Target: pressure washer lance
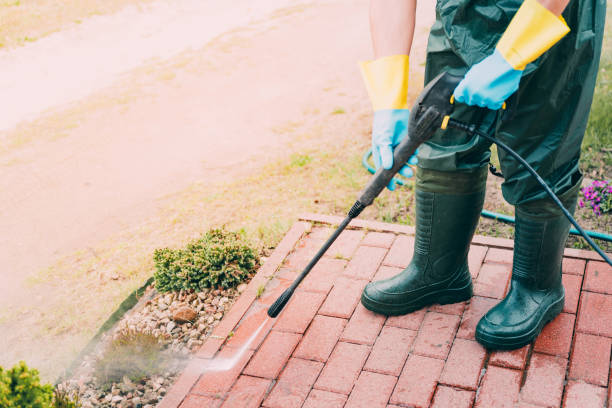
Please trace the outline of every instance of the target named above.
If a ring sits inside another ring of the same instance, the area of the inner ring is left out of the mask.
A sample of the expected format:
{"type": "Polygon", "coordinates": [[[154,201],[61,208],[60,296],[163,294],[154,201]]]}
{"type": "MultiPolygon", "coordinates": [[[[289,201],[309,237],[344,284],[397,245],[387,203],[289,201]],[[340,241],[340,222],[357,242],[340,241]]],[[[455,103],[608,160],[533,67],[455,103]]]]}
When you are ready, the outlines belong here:
{"type": "Polygon", "coordinates": [[[448,73],[442,73],[430,82],[420,94],[413,107],[410,116],[408,134],[394,150],[393,155],[393,168],[386,170],[380,167],[360,194],[357,200],[349,211],[347,216],[291,285],[279,297],[269,308],[267,312],[272,319],[278,316],[293,294],[296,288],[352,220],[358,216],[366,207],[370,205],[414,153],[419,146],[432,137],[436,130],[450,127],[464,131],[471,135],[477,135],[495,143],[522,164],[537,180],[570,221],[587,241],[602,257],[606,262],[612,265],[611,261],[578,224],[545,182],[528,163],[508,146],[483,132],[478,130],[476,125],[466,123],[450,118],[454,105],[453,92],[462,78],[448,73]]]}

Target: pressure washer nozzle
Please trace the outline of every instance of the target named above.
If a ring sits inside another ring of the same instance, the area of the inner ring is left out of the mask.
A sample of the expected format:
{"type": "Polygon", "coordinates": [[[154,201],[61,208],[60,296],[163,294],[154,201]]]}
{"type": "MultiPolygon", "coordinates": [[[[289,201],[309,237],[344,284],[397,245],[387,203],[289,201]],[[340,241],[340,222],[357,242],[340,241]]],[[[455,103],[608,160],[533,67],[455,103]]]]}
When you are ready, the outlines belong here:
{"type": "Polygon", "coordinates": [[[294,288],[290,287],[283,292],[279,297],[268,309],[267,313],[269,317],[274,318],[280,313],[293,294],[294,288]]]}

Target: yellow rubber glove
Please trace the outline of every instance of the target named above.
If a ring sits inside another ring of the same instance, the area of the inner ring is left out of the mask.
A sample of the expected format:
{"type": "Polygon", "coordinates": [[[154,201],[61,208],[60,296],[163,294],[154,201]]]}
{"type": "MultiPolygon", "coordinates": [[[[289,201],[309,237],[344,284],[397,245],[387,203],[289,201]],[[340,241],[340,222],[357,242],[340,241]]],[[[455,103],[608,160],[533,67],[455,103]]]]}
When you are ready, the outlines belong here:
{"type": "MultiPolygon", "coordinates": [[[[409,57],[405,55],[395,55],[360,63],[361,72],[374,110],[374,119],[372,129],[372,154],[375,166],[377,170],[381,165],[386,169],[390,169],[393,165],[393,150],[407,134],[409,114],[407,99],[409,73],[409,57]]],[[[411,177],[413,173],[409,166],[405,165],[399,172],[402,176],[411,177]]],[[[390,190],[395,190],[395,183],[392,179],[388,186],[390,190]]],[[[414,155],[407,163],[416,164],[416,159],[414,155]]]]}
{"type": "Polygon", "coordinates": [[[471,68],[454,91],[455,98],[458,102],[485,107],[496,110],[502,107],[504,101],[517,90],[526,65],[536,59],[566,35],[570,30],[562,17],[558,17],[543,6],[536,0],[525,0],[513,18],[499,41],[493,54],[471,68]]]}

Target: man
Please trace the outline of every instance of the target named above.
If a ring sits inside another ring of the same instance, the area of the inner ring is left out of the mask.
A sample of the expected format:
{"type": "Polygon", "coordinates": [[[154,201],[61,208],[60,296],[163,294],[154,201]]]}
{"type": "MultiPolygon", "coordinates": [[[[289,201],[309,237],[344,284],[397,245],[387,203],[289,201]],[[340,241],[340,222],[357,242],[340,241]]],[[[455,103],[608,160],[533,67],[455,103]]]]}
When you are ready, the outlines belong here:
{"type": "MultiPolygon", "coordinates": [[[[426,83],[445,70],[464,77],[454,92],[457,105],[453,116],[469,123],[479,124],[481,130],[491,133],[514,149],[534,167],[570,211],[574,210],[582,178],[578,165],[581,144],[592,100],[601,49],[606,7],[604,0],[438,0],[435,21],[430,33],[425,73],[426,83]],[[498,110],[506,100],[516,113],[512,120],[502,120],[498,110]]],[[[484,139],[457,131],[439,131],[419,149],[416,179],[416,234],[413,260],[403,272],[387,280],[371,283],[363,291],[362,302],[367,309],[387,315],[406,314],[431,304],[445,304],[468,300],[472,295],[472,283],[467,264],[468,249],[483,205],[490,146],[484,139]]],[[[561,281],[561,268],[564,245],[569,231],[569,222],[527,171],[511,157],[500,151],[499,156],[505,180],[502,186],[503,197],[516,208],[516,227],[511,286],[506,297],[481,319],[476,330],[476,339],[490,349],[516,349],[533,341],[548,322],[561,312],[564,302],[564,291],[561,281]]],[[[416,0],[371,0],[370,16],[375,59],[360,66],[375,110],[372,137],[373,156],[376,165],[391,168],[393,160],[392,151],[406,133],[409,112],[406,100],[408,77],[408,59],[414,30],[416,0]]],[[[399,173],[409,177],[412,171],[406,165],[399,173]]]]}

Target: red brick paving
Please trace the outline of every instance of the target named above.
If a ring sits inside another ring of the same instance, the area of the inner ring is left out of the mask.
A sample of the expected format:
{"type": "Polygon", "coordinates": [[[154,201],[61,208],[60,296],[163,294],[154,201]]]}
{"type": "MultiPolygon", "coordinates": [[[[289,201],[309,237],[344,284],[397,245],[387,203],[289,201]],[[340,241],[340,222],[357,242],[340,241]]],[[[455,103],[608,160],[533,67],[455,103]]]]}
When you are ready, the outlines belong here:
{"type": "Polygon", "coordinates": [[[479,275],[474,284],[474,294],[478,296],[494,298],[499,299],[503,299],[510,279],[511,271],[511,265],[490,263],[484,263],[480,269],[479,275]]]}
{"type": "Polygon", "coordinates": [[[269,408],[297,408],[301,407],[323,367],[323,363],[319,362],[295,358],[291,358],[279,378],[272,391],[266,399],[263,406],[269,408]]]}
{"type": "Polygon", "coordinates": [[[230,391],[229,395],[222,406],[222,408],[230,408],[239,407],[244,408],[259,407],[259,406],[270,386],[271,380],[241,375],[230,391]]]}
{"type": "Polygon", "coordinates": [[[372,246],[377,247],[390,248],[390,247],[395,239],[396,235],[391,233],[372,232],[368,232],[364,239],[361,243],[361,245],[372,246]]]}
{"type": "Polygon", "coordinates": [[[565,272],[562,276],[562,280],[565,291],[565,301],[564,305],[563,312],[569,313],[576,314],[579,300],[582,281],[582,276],[577,275],[565,274],[565,272]]]}
{"type": "Polygon", "coordinates": [[[529,350],[531,346],[527,345],[519,349],[514,350],[510,350],[498,351],[491,352],[489,360],[489,364],[502,367],[518,369],[521,370],[525,368],[527,360],[529,350]]]}
{"type": "Polygon", "coordinates": [[[346,260],[329,258],[323,257],[305,278],[300,285],[300,290],[319,292],[327,294],[333,286],[334,282],[342,273],[348,262],[346,260]]]}
{"type": "Polygon", "coordinates": [[[531,358],[525,383],[521,391],[521,398],[523,401],[546,406],[560,406],[566,369],[567,361],[563,358],[534,353],[531,358]]]}
{"type": "Polygon", "coordinates": [[[339,277],[336,281],[325,302],[318,313],[334,317],[346,318],[350,318],[359,301],[361,293],[367,282],[367,280],[357,280],[346,277],[339,277]]]}
{"type": "Polygon", "coordinates": [[[357,379],[366,360],[370,350],[368,346],[342,342],[338,342],[327,363],[316,383],[315,388],[343,394],[349,394],[352,388],[354,383],[357,379]]]}
{"type": "Polygon", "coordinates": [[[452,348],[446,362],[440,379],[440,383],[470,390],[477,390],[479,380],[486,356],[486,351],[481,345],[474,341],[462,339],[456,339],[453,344],[452,348]]]}
{"type": "Polygon", "coordinates": [[[385,321],[385,316],[374,313],[365,308],[362,304],[358,304],[355,311],[346,326],[340,338],[341,341],[372,345],[376,340],[385,321]]]}
{"type": "Polygon", "coordinates": [[[294,356],[317,361],[325,362],[328,358],[335,346],[348,320],[326,316],[318,315],[317,314],[294,354],[294,356]]]}
{"type": "Polygon", "coordinates": [[[460,319],[458,316],[450,315],[434,312],[428,312],[425,316],[423,323],[414,342],[413,352],[420,355],[443,359],[447,357],[449,351],[453,341],[460,319]]]}
{"type": "Polygon", "coordinates": [[[612,266],[610,266],[604,262],[591,261],[587,263],[583,289],[588,291],[612,294],[612,266]]]}
{"type": "Polygon", "coordinates": [[[612,337],[612,295],[608,295],[583,291],[581,297],[581,302],[579,308],[578,315],[577,330],[581,332],[608,337],[612,337]]]}
{"type": "Polygon", "coordinates": [[[358,279],[364,279],[371,280],[377,271],[380,264],[387,253],[387,249],[383,248],[364,246],[360,246],[344,271],[345,275],[358,279]]]}
{"type": "Polygon", "coordinates": [[[573,314],[561,313],[554,319],[544,327],[541,333],[536,340],[534,346],[534,351],[554,355],[562,356],[568,358],[572,340],[572,334],[574,329],[575,317],[573,314]]]}
{"type": "MultiPolygon", "coordinates": [[[[612,406],[610,359],[612,344],[612,270],[587,251],[567,250],[563,265],[563,281],[566,291],[564,312],[547,326],[535,343],[513,351],[487,351],[474,341],[474,332],[478,319],[502,298],[507,287],[512,259],[511,241],[485,237],[475,237],[468,259],[476,294],[470,301],[452,305],[437,305],[403,316],[383,317],[365,310],[359,303],[360,292],[368,281],[388,278],[400,272],[410,261],[414,245],[413,230],[406,227],[360,220],[357,228],[346,231],[305,280],[278,319],[266,320],[266,309],[299,272],[331,232],[327,225],[314,225],[312,221],[296,223],[199,351],[158,407],[162,408],[221,407],[288,407],[323,408],[360,407],[496,407],[569,407],[612,406]],[[233,368],[227,371],[201,371],[209,358],[234,358],[262,322],[267,322],[255,341],[250,343],[233,368]],[[259,300],[255,295],[263,283],[267,292],[259,300]]],[[[339,222],[333,217],[312,218],[322,222],[339,222]]]]}
{"type": "Polygon", "coordinates": [[[562,267],[563,273],[574,274],[579,275],[583,275],[585,270],[586,262],[585,260],[581,259],[567,258],[563,259],[562,267]]]}
{"type": "Polygon", "coordinates": [[[397,381],[395,376],[381,374],[372,372],[362,371],[353,389],[344,408],[385,408],[397,381]]]}
{"type": "Polygon", "coordinates": [[[257,351],[243,372],[249,375],[273,379],[276,378],[296,347],[301,337],[299,334],[282,332],[273,330],[267,337],[261,346],[257,351]]]}
{"type": "Polygon", "coordinates": [[[298,296],[293,296],[289,302],[285,307],[277,319],[275,326],[275,330],[297,333],[304,333],[311,321],[317,313],[319,308],[325,299],[325,294],[306,292],[300,292],[298,296]]]}
{"type": "Polygon", "coordinates": [[[389,402],[395,404],[413,406],[417,408],[428,407],[433,396],[436,386],[444,365],[444,361],[442,360],[412,354],[408,358],[389,402]]]}
{"type": "Polygon", "coordinates": [[[569,377],[571,379],[581,380],[606,387],[608,379],[610,367],[610,360],[612,339],[580,333],[575,336],[573,352],[570,360],[569,377]]]}
{"type": "Polygon", "coordinates": [[[435,408],[471,408],[474,401],[475,393],[465,390],[461,390],[439,385],[434,396],[432,407],[435,408]]]}
{"type": "Polygon", "coordinates": [[[345,403],[347,399],[346,395],[320,390],[312,389],[303,407],[304,408],[343,408],[345,403]]]}
{"type": "Polygon", "coordinates": [[[604,407],[605,399],[606,399],[606,389],[584,383],[574,381],[570,381],[566,388],[566,393],[564,403],[564,408],[604,407]]]}
{"type": "Polygon", "coordinates": [[[415,331],[389,326],[384,326],[374,345],[364,368],[366,370],[390,375],[399,376],[405,361],[408,355],[416,335],[415,331]]]}
{"type": "Polygon", "coordinates": [[[522,373],[519,371],[503,368],[493,366],[489,366],[485,374],[480,388],[480,392],[476,401],[475,407],[482,408],[487,408],[492,407],[499,408],[514,407],[519,395],[520,389],[520,385],[522,373]]]}

